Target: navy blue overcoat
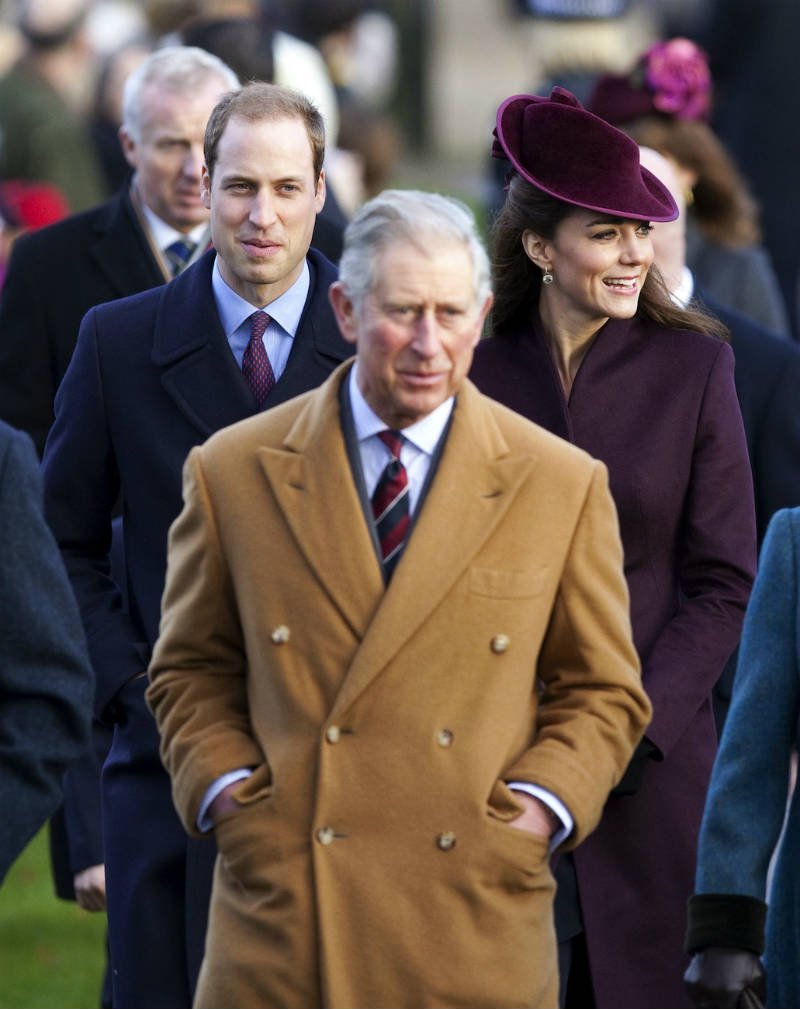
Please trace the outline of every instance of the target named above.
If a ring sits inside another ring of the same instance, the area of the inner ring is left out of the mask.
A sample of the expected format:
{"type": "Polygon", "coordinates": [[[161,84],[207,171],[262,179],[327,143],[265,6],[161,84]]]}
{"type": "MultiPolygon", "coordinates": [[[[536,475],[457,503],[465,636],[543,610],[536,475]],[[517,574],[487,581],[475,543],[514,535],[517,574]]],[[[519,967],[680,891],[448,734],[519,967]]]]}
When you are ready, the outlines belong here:
{"type": "MultiPolygon", "coordinates": [[[[116,721],[114,741],[103,771],[104,835],[114,1002],[121,1009],[160,1009],[165,1005],[188,1005],[202,955],[215,848],[211,841],[189,841],[173,808],[169,779],[161,763],[156,725],[144,701],[145,673],[159,628],[161,598],[166,574],[168,529],[182,506],[182,466],[189,451],[215,432],[256,412],[254,398],[229,347],[216,308],[210,281],[215,252],[211,251],[169,284],[90,309],[82,322],[76,348],[56,398],[55,421],[45,446],[45,505],[79,603],[97,681],[96,714],[116,721]],[[117,585],[110,570],[111,520],[117,501],[121,502],[126,584],[117,585]]],[[[267,409],[320,384],[353,350],[340,335],[326,294],[337,270],[313,248],[308,255],[311,285],[286,368],[264,404],[267,409]]]]}

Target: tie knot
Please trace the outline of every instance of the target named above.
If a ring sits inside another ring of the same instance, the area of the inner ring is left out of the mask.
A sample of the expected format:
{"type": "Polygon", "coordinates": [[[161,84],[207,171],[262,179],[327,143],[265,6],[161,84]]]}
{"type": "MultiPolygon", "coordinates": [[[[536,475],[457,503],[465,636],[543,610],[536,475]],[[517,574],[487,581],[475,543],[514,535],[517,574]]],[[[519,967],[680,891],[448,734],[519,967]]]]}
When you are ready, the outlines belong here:
{"type": "Polygon", "coordinates": [[[165,255],[172,269],[173,276],[177,275],[189,261],[197,245],[198,244],[189,239],[179,239],[170,244],[165,251],[165,255]]]}
{"type": "Polygon", "coordinates": [[[399,431],[388,429],[378,433],[379,438],[390,451],[394,459],[399,460],[403,441],[403,436],[399,431]]]}
{"type": "Polygon", "coordinates": [[[258,340],[262,339],[269,323],[270,317],[263,310],[258,310],[251,315],[251,338],[258,340]]]}

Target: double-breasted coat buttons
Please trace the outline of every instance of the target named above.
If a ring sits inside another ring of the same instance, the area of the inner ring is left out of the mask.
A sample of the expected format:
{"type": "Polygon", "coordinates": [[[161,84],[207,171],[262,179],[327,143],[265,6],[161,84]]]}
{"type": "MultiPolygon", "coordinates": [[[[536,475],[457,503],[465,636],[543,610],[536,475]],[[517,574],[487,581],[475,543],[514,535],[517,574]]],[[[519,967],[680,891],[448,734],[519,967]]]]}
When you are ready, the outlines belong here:
{"type": "Polygon", "coordinates": [[[510,645],[510,639],[508,635],[504,634],[498,634],[492,638],[490,645],[491,651],[496,654],[501,654],[507,651],[510,645]]]}
{"type": "Polygon", "coordinates": [[[287,626],[282,624],[273,629],[270,634],[270,639],[274,644],[279,645],[287,643],[290,638],[290,630],[287,626]]]}
{"type": "Polygon", "coordinates": [[[456,845],[456,838],[454,833],[450,831],[445,831],[438,835],[436,839],[436,844],[439,849],[443,851],[449,851],[456,845]]]}
{"type": "Polygon", "coordinates": [[[330,725],[325,732],[325,737],[328,743],[333,744],[338,743],[341,737],[341,730],[339,726],[335,725],[330,725]]]}
{"type": "Polygon", "coordinates": [[[454,735],[452,731],[448,729],[442,729],[437,732],[436,739],[437,744],[442,747],[448,747],[452,745],[454,739],[454,735]]]}
{"type": "Polygon", "coordinates": [[[316,831],[316,837],[319,843],[325,846],[329,845],[335,840],[335,833],[332,827],[322,827],[316,831]]]}

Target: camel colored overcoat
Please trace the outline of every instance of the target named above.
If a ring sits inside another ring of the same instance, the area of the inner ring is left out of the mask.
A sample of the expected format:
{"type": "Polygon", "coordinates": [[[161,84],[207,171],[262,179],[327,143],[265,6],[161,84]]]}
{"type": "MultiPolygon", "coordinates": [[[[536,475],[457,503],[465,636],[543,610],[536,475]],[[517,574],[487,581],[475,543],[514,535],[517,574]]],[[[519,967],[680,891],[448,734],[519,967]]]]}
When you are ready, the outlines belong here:
{"type": "Polygon", "coordinates": [[[160,637],[152,661],[148,698],[158,721],[178,811],[192,834],[207,786],[233,768],[255,769],[235,792],[243,808],[217,823],[218,856],[206,950],[195,1006],[213,1009],[383,1009],[556,1007],[558,986],[547,841],[508,824],[521,810],[507,782],[534,782],[558,796],[574,818],[573,845],[596,825],[608,791],[619,778],[650,716],[631,636],[617,520],[603,465],[466,386],[459,394],[441,460],[403,556],[386,588],[348,459],[339,416],[344,365],[318,390],[217,434],[190,455],[185,468],[184,510],[172,528],[160,637]]]}

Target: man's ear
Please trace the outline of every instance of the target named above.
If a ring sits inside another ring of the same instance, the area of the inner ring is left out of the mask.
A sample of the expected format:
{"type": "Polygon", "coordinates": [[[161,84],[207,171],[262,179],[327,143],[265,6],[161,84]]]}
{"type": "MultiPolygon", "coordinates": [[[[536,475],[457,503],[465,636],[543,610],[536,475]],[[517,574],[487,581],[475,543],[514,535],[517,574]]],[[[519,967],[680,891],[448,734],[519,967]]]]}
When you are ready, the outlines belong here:
{"type": "Polygon", "coordinates": [[[120,126],[118,133],[118,138],[125,158],[130,167],[135,171],[138,167],[138,162],[137,145],[124,126],[120,126]]]}
{"type": "Polygon", "coordinates": [[[211,207],[211,182],[207,167],[203,165],[201,178],[200,193],[201,199],[204,206],[209,211],[211,207]]]}
{"type": "Polygon", "coordinates": [[[321,170],[316,184],[315,197],[315,207],[317,214],[321,211],[324,205],[326,198],[326,180],[325,171],[321,170]]]}
{"type": "Polygon", "coordinates": [[[525,253],[532,262],[541,269],[551,265],[547,241],[532,230],[529,229],[524,231],[521,237],[522,245],[525,253]]]}
{"type": "Polygon", "coordinates": [[[357,329],[354,303],[345,291],[344,287],[340,281],[336,281],[330,286],[328,296],[343,338],[352,344],[356,344],[357,329]]]}
{"type": "Polygon", "coordinates": [[[482,335],[484,323],[493,303],[494,297],[491,292],[487,297],[479,311],[476,322],[476,331],[473,346],[476,346],[482,335]]]}

